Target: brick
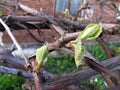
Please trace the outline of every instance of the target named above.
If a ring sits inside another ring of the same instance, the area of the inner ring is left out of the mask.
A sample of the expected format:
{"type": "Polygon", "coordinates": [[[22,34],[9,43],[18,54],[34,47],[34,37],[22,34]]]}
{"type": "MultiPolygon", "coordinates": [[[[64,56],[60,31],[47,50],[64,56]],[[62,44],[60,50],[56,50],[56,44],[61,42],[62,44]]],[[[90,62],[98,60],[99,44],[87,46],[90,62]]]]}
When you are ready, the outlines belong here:
{"type": "MultiPolygon", "coordinates": [[[[41,7],[45,13],[49,15],[53,14],[54,1],[56,0],[19,0],[20,2],[34,9],[39,10],[41,7]]],[[[47,30],[40,30],[43,32],[43,36],[45,37],[40,36],[37,31],[38,30],[31,30],[31,32],[40,40],[44,40],[45,38],[45,41],[52,42],[58,38],[59,36],[55,31],[47,30]]],[[[17,31],[13,31],[14,36],[15,36],[19,43],[26,43],[24,42],[28,43],[33,42],[31,43],[36,42],[30,35],[28,32],[28,31],[23,30],[19,30],[17,31]]],[[[100,6],[99,5],[95,5],[94,8],[94,15],[93,20],[96,20],[98,17],[100,13],[100,8],[99,10],[100,6]]],[[[104,12],[102,13],[104,21],[109,22],[113,21],[115,19],[106,13],[104,12]]],[[[9,36],[6,32],[4,32],[3,41],[5,43],[12,43],[12,41],[9,36]]],[[[114,15],[117,14],[111,10],[110,9],[110,8],[105,7],[105,9],[114,15]]],[[[4,9],[3,10],[3,14],[6,15],[8,14],[12,14],[12,12],[9,12],[4,9]]],[[[18,12],[18,15],[23,15],[23,11],[22,10],[18,12]]],[[[93,0],[88,0],[90,3],[91,5],[93,2],[93,0]]],[[[115,0],[117,4],[117,2],[119,0],[115,0]]],[[[11,8],[13,9],[12,11],[15,9],[11,8]]]]}

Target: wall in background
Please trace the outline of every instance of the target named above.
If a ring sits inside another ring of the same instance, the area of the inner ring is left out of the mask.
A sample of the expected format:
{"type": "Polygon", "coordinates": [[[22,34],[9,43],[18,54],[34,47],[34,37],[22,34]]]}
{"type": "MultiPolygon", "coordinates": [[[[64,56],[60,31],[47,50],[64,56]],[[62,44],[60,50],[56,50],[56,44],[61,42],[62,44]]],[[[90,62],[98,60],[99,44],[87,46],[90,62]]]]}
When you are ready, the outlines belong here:
{"type": "MultiPolygon", "coordinates": [[[[54,4],[54,0],[18,0],[22,3],[30,7],[35,9],[40,10],[40,8],[42,8],[44,12],[48,15],[53,15],[54,4]]],[[[14,36],[15,36],[19,43],[36,43],[36,41],[31,37],[27,31],[23,30],[18,30],[20,31],[13,31],[14,36]]],[[[51,42],[55,40],[56,39],[55,36],[59,36],[56,34],[58,33],[52,32],[49,30],[42,30],[44,37],[44,38],[38,34],[37,30],[32,30],[32,32],[38,39],[42,41],[43,40],[51,42]]],[[[113,17],[116,13],[111,9],[105,6],[104,7],[106,11],[110,11],[108,12],[106,12],[102,13],[103,17],[103,23],[104,21],[106,22],[110,22],[114,21],[114,17],[113,17]],[[109,13],[111,14],[108,14],[109,13]]],[[[98,4],[94,6],[94,13],[93,20],[96,20],[100,14],[100,7],[98,4]]],[[[3,41],[5,43],[12,43],[12,42],[10,38],[6,32],[4,32],[3,41]]],[[[13,13],[11,12],[9,12],[3,9],[3,13],[4,15],[11,14],[13,13]]],[[[91,5],[93,2],[93,0],[86,0],[90,2],[91,5]]],[[[24,14],[21,12],[23,11],[19,12],[19,15],[24,14]]],[[[11,0],[14,1],[16,0],[11,0]]]]}

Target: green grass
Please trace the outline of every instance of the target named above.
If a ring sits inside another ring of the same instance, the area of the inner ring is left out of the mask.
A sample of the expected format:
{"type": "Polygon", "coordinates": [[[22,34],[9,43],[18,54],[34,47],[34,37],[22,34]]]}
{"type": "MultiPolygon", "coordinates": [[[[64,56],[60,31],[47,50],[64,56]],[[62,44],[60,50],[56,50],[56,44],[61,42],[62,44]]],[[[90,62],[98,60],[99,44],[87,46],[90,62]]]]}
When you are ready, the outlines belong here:
{"type": "Polygon", "coordinates": [[[120,47],[120,42],[116,43],[108,43],[107,45],[111,48],[120,47]]]}
{"type": "MultiPolygon", "coordinates": [[[[91,52],[94,57],[99,61],[102,61],[106,59],[106,55],[104,51],[100,45],[99,44],[95,44],[90,46],[88,45],[86,45],[86,49],[90,52],[91,52]]],[[[91,83],[98,87],[99,90],[102,90],[106,88],[107,87],[108,87],[104,81],[102,77],[98,77],[94,79],[94,81],[93,79],[91,83]]],[[[112,49],[115,50],[115,54],[117,55],[120,54],[120,43],[107,43],[107,46],[112,49]]]]}
{"type": "Polygon", "coordinates": [[[85,46],[88,51],[99,61],[102,61],[106,59],[106,55],[104,51],[100,45],[99,44],[95,44],[90,46],[88,45],[85,46]]]}
{"type": "MultiPolygon", "coordinates": [[[[86,49],[91,53],[92,53],[92,54],[98,61],[102,61],[106,59],[106,55],[104,51],[100,45],[99,44],[95,44],[90,46],[88,45],[86,45],[86,49]]],[[[96,86],[99,90],[102,90],[106,88],[107,87],[108,87],[105,83],[102,77],[101,76],[94,79],[89,81],[89,83],[91,83],[96,86]]]]}
{"type": "Polygon", "coordinates": [[[88,83],[90,83],[97,87],[98,89],[96,90],[103,90],[108,87],[107,85],[101,76],[99,77],[98,77],[92,80],[88,81],[88,83]]]}
{"type": "Polygon", "coordinates": [[[0,16],[2,16],[2,8],[0,6],[0,16]]]}
{"type": "MultiPolygon", "coordinates": [[[[45,69],[49,71],[50,72],[58,74],[61,74],[71,72],[77,69],[75,65],[74,59],[73,57],[68,55],[64,56],[65,55],[59,55],[62,57],[56,58],[52,57],[54,56],[49,56],[48,59],[48,61],[46,65],[45,64],[45,69]]],[[[85,46],[88,51],[92,53],[92,54],[98,61],[102,61],[106,59],[106,55],[102,48],[99,44],[95,44],[90,46],[88,45],[85,46]]],[[[89,83],[94,85],[100,90],[102,90],[107,87],[103,79],[101,78],[103,77],[98,77],[90,81],[86,82],[83,83],[89,83]]]]}
{"type": "Polygon", "coordinates": [[[120,53],[120,42],[118,43],[114,43],[108,44],[110,46],[108,47],[115,51],[115,55],[119,55],[120,53]]]}
{"type": "Polygon", "coordinates": [[[24,82],[24,78],[16,76],[11,75],[3,74],[0,73],[0,90],[23,90],[21,86],[24,82]]]}
{"type": "Polygon", "coordinates": [[[62,56],[58,58],[52,57],[54,56],[49,56],[48,59],[47,63],[45,65],[45,69],[48,70],[48,71],[53,73],[58,74],[68,73],[75,70],[76,68],[73,57],[69,55],[65,56],[61,55],[62,56]]]}

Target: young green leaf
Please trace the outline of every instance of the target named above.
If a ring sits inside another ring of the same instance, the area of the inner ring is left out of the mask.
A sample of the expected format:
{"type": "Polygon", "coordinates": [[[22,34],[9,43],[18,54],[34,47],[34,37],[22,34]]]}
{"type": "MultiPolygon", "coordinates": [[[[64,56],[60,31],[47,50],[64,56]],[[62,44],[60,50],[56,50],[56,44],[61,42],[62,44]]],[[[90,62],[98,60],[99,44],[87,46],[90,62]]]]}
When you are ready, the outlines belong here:
{"type": "Polygon", "coordinates": [[[102,26],[98,24],[89,24],[80,34],[78,38],[82,39],[83,40],[91,40],[97,38],[102,32],[102,26]]]}
{"type": "Polygon", "coordinates": [[[82,44],[81,40],[77,42],[76,42],[74,46],[75,50],[75,61],[77,68],[78,66],[83,64],[83,61],[82,61],[84,57],[85,49],[82,45],[81,42],[82,44]]]}
{"type": "Polygon", "coordinates": [[[47,58],[48,52],[48,44],[47,44],[43,46],[38,49],[37,48],[36,55],[36,59],[37,63],[36,68],[36,72],[39,72],[39,69],[41,65],[43,65],[44,60],[47,58]]]}
{"type": "Polygon", "coordinates": [[[65,17],[68,18],[69,16],[69,10],[67,9],[65,9],[65,17]]]}

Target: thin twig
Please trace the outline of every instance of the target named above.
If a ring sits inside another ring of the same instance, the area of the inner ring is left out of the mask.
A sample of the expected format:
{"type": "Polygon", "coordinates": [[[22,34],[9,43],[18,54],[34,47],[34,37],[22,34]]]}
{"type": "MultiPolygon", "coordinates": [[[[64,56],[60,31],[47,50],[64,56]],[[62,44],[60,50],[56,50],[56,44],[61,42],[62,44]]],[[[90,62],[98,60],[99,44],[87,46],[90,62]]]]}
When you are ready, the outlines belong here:
{"type": "Polygon", "coordinates": [[[25,61],[28,69],[29,66],[30,68],[30,64],[26,56],[25,56],[23,51],[19,44],[12,33],[10,29],[0,17],[0,22],[4,27],[8,34],[9,35],[16,46],[18,50],[21,54],[25,61]]]}
{"type": "Polygon", "coordinates": [[[37,90],[43,90],[43,83],[40,81],[42,81],[38,73],[35,72],[35,66],[36,68],[35,61],[33,60],[31,60],[32,65],[33,69],[33,75],[35,83],[36,89],[37,90]]]}
{"type": "Polygon", "coordinates": [[[75,18],[72,20],[76,21],[79,14],[79,12],[80,12],[84,9],[89,9],[90,7],[89,8],[89,3],[87,3],[85,4],[78,9],[75,15],[75,18]]]}
{"type": "Polygon", "coordinates": [[[107,58],[113,58],[111,57],[115,56],[114,52],[111,50],[109,48],[101,38],[100,37],[95,40],[101,45],[101,46],[105,52],[107,56],[107,58]]]}

